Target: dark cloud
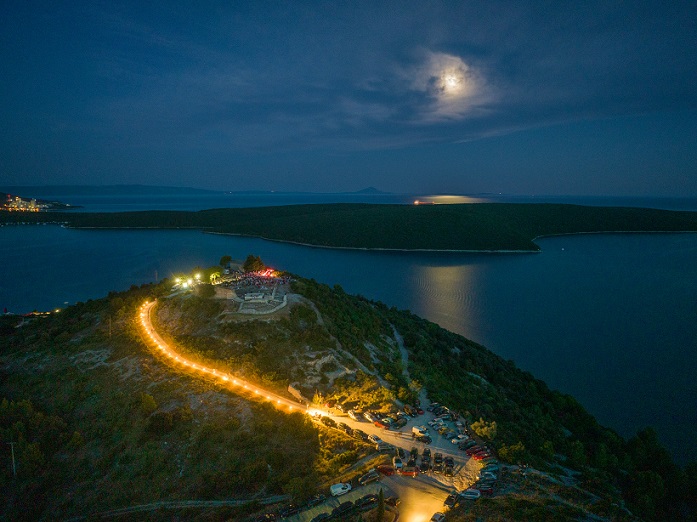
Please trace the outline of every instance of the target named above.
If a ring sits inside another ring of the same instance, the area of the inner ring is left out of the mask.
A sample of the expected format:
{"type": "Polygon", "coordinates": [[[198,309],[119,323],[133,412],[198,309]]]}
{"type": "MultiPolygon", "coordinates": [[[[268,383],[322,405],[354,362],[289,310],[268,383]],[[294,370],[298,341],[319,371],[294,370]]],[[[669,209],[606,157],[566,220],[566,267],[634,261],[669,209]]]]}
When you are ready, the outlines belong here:
{"type": "MultiPolygon", "coordinates": [[[[419,2],[300,5],[256,2],[243,5],[210,2],[206,6],[74,3],[58,8],[53,4],[6,6],[0,22],[1,52],[5,73],[0,81],[0,162],[2,182],[26,182],[28,173],[40,170],[45,182],[72,172],[107,182],[148,173],[154,184],[193,167],[205,157],[209,169],[208,186],[225,183],[231,170],[267,168],[263,182],[293,185],[287,176],[273,177],[286,168],[268,158],[275,155],[298,166],[309,188],[330,190],[333,174],[354,168],[381,177],[372,183],[388,190],[402,164],[400,154],[425,173],[411,172],[413,187],[429,182],[466,190],[471,180],[456,167],[463,164],[459,151],[476,149],[478,142],[539,129],[653,114],[685,114],[694,133],[697,85],[696,3],[680,1],[667,6],[657,2],[563,4],[558,2],[530,3],[481,2],[426,4],[419,2]],[[435,180],[429,167],[434,149],[452,164],[440,170],[454,173],[435,180]],[[176,158],[174,169],[161,162],[162,156],[176,158]],[[326,159],[341,156],[341,170],[326,159]]],[[[521,150],[502,150],[494,159],[502,166],[492,174],[492,184],[505,183],[503,190],[525,192],[525,172],[513,180],[505,164],[540,168],[540,159],[521,150]]],[[[559,183],[532,175],[529,193],[559,183]]],[[[694,167],[672,164],[684,178],[694,176],[694,167]]],[[[560,185],[583,192],[582,179],[560,185]]],[[[696,181],[687,184],[687,190],[697,191],[696,181]]],[[[626,140],[621,133],[606,139],[626,140]]]]}

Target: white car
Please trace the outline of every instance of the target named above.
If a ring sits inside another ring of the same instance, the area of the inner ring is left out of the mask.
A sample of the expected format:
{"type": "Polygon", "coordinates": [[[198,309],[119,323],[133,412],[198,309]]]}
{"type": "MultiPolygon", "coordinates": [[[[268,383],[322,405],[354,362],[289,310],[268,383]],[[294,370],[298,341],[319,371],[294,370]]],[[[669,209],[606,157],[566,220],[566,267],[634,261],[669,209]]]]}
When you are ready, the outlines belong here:
{"type": "Polygon", "coordinates": [[[347,483],[339,483],[331,486],[330,491],[332,496],[340,496],[347,493],[352,490],[351,484],[347,483]]]}
{"type": "Polygon", "coordinates": [[[462,442],[468,440],[469,438],[467,435],[461,434],[459,435],[458,435],[454,438],[451,441],[452,444],[457,444],[460,442],[462,442]]]}
{"type": "Polygon", "coordinates": [[[382,439],[376,435],[372,434],[370,434],[369,436],[368,434],[368,439],[372,442],[376,444],[378,444],[382,442],[382,439]]]}
{"type": "Polygon", "coordinates": [[[463,491],[459,494],[460,498],[471,500],[475,500],[480,498],[482,493],[478,490],[474,489],[468,489],[463,491]]]}

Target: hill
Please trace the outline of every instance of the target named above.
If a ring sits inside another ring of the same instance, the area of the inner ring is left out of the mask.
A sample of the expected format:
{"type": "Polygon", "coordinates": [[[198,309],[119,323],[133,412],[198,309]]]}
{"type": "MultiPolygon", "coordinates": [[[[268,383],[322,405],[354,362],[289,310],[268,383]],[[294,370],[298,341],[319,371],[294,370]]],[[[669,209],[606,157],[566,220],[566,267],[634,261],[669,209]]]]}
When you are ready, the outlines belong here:
{"type": "MultiPolygon", "coordinates": [[[[635,520],[620,504],[648,520],[681,519],[694,510],[694,481],[672,462],[650,429],[627,441],[597,423],[572,397],[548,389],[545,384],[479,345],[408,313],[344,293],[342,289],[294,276],[285,288],[287,305],[268,315],[241,314],[229,297],[206,284],[194,292],[172,289],[172,282],[145,286],[67,308],[63,312],[32,318],[5,316],[0,323],[0,431],[3,441],[16,441],[17,478],[13,478],[7,451],[4,457],[0,480],[3,501],[0,518],[19,520],[66,519],[162,501],[178,502],[174,511],[150,511],[148,519],[238,520],[262,508],[262,503],[291,498],[301,502],[339,480],[349,480],[384,459],[372,446],[301,413],[286,413],[249,393],[232,391],[213,378],[199,378],[162,358],[137,324],[139,306],[146,300],[158,299],[153,321],[159,332],[186,357],[200,365],[236,375],[289,399],[288,384],[314,399],[315,406],[394,413],[401,403],[430,399],[445,404],[470,426],[472,436],[489,445],[501,461],[510,464],[510,477],[502,476],[499,494],[451,513],[452,521],[478,515],[537,520],[541,512],[558,519],[635,520]],[[539,470],[526,482],[513,473],[522,462],[539,470]],[[195,500],[228,502],[195,510],[180,507],[195,500]]],[[[433,477],[448,484],[459,478],[433,477]]]]}
{"type": "Polygon", "coordinates": [[[194,212],[172,211],[153,211],[118,213],[90,213],[23,216],[0,215],[0,222],[64,222],[73,227],[102,228],[192,228],[210,232],[251,236],[323,247],[370,249],[465,251],[539,251],[534,238],[551,235],[600,232],[656,232],[697,231],[697,212],[615,207],[597,207],[556,204],[391,205],[351,204],[321,204],[273,207],[217,209],[194,212]]]}

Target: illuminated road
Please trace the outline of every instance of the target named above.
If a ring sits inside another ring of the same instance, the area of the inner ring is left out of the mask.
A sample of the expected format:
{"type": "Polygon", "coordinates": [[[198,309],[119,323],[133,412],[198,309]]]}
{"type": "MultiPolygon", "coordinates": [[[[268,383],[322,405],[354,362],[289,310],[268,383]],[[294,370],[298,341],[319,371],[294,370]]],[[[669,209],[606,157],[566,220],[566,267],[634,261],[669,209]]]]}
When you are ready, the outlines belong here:
{"type": "Polygon", "coordinates": [[[157,301],[145,302],[140,308],[139,321],[146,340],[165,358],[175,365],[179,366],[182,370],[197,376],[216,380],[218,383],[236,393],[250,394],[260,400],[265,400],[282,410],[289,413],[294,412],[306,413],[306,406],[294,401],[278,395],[228,373],[211,368],[186,358],[174,350],[172,346],[163,339],[153,327],[150,315],[157,301]]]}
{"type": "MultiPolygon", "coordinates": [[[[180,370],[201,378],[212,379],[230,391],[268,402],[286,413],[299,412],[312,415],[321,414],[332,418],[337,422],[344,422],[354,428],[380,436],[392,444],[408,451],[412,447],[417,447],[422,454],[424,445],[413,440],[410,434],[411,426],[424,422],[424,418],[411,419],[405,428],[406,432],[388,431],[375,427],[373,423],[352,420],[344,415],[333,415],[329,412],[314,408],[310,409],[305,405],[281,396],[233,375],[204,365],[183,356],[158,334],[152,324],[151,313],[157,301],[143,303],[139,313],[139,323],[145,340],[165,359],[180,370]]],[[[456,458],[457,468],[456,477],[445,477],[441,475],[420,476],[420,480],[400,476],[382,477],[382,483],[404,500],[400,507],[400,521],[411,522],[427,522],[435,511],[443,511],[443,501],[448,492],[468,487],[475,479],[480,465],[469,459],[462,461],[462,456],[455,451],[448,441],[436,440],[430,447],[435,451],[439,451],[456,458]]],[[[305,520],[312,512],[307,512],[290,518],[294,520],[305,520]]],[[[327,503],[331,504],[334,499],[330,499],[327,503]]],[[[365,494],[367,488],[359,493],[365,494]]]]}

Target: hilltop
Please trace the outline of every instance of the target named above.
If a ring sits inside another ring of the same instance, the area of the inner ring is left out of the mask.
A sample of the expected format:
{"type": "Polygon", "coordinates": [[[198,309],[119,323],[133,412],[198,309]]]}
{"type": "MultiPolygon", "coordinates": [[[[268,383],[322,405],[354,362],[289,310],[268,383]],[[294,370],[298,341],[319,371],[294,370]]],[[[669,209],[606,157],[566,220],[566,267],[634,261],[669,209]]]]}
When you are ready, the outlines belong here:
{"type": "Polygon", "coordinates": [[[465,251],[540,251],[534,240],[540,236],[601,232],[660,232],[697,231],[697,212],[617,207],[603,207],[556,204],[484,204],[428,205],[323,204],[270,207],[218,209],[194,212],[174,211],[153,211],[114,213],[93,213],[38,215],[27,218],[9,215],[0,216],[0,222],[32,222],[61,221],[72,227],[99,228],[188,228],[217,233],[251,236],[321,247],[367,249],[465,251]]]}
{"type": "MultiPolygon", "coordinates": [[[[62,312],[28,320],[3,316],[0,343],[0,430],[4,441],[17,440],[18,477],[13,480],[6,454],[0,476],[3,504],[0,517],[12,519],[64,519],[159,501],[226,500],[217,507],[148,512],[148,519],[170,519],[173,512],[186,519],[237,520],[264,509],[263,504],[292,499],[301,502],[337,481],[350,480],[384,459],[373,446],[300,413],[285,413],[251,396],[233,392],[210,378],[198,378],[163,360],[145,339],[135,320],[142,302],[157,298],[154,325],[185,356],[220,371],[230,372],[287,398],[290,384],[317,407],[393,413],[403,404],[429,400],[448,405],[469,426],[473,437],[490,446],[507,468],[493,497],[452,510],[448,520],[469,520],[476,516],[540,520],[549,515],[556,519],[635,520],[630,511],[648,520],[676,519],[689,512],[688,475],[674,465],[650,429],[627,441],[597,423],[572,397],[550,390],[544,383],[477,344],[407,312],[346,294],[339,286],[332,287],[293,275],[290,279],[274,298],[286,304],[263,315],[239,313],[237,303],[247,303],[241,291],[203,284],[190,291],[166,281],[72,306],[62,312]],[[521,462],[533,467],[527,478],[517,474],[521,462]]],[[[472,461],[462,468],[462,480],[468,480],[472,461]]],[[[435,478],[460,487],[457,479],[435,478]]]]}

